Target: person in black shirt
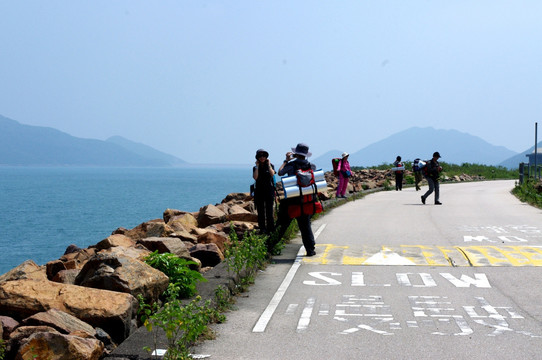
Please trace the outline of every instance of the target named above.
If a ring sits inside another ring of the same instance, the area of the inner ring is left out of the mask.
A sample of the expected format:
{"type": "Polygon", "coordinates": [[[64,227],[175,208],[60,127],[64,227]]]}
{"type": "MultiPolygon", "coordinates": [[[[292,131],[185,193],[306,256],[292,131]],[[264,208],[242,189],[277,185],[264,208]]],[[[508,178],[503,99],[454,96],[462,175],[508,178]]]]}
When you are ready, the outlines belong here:
{"type": "Polygon", "coordinates": [[[439,152],[435,152],[431,160],[427,161],[426,165],[423,170],[423,174],[427,181],[429,186],[428,190],[421,198],[422,203],[425,204],[427,198],[434,190],[435,194],[435,198],[434,201],[435,205],[443,205],[439,200],[439,178],[442,168],[438,162],[438,159],[442,156],[440,156],[439,152]]]}
{"type": "Polygon", "coordinates": [[[254,201],[258,216],[258,223],[261,234],[270,234],[275,230],[274,221],[273,210],[275,194],[275,188],[273,178],[275,174],[274,166],[269,160],[269,153],[263,149],[258,149],[256,152],[256,163],[253,169],[253,177],[255,181],[254,197],[254,201]]]}
{"type": "Polygon", "coordinates": [[[395,170],[395,175],[396,191],[402,191],[403,179],[404,166],[401,161],[401,156],[396,156],[396,160],[393,164],[395,168],[401,168],[401,170],[395,170]]]}

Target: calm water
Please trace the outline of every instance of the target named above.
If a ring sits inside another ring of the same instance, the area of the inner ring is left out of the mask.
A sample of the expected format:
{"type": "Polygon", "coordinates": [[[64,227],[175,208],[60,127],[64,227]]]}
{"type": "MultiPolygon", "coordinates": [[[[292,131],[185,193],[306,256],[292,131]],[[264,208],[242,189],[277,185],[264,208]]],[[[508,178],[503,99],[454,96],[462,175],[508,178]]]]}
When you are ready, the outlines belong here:
{"type": "Polygon", "coordinates": [[[196,211],[204,205],[218,203],[228,194],[234,192],[247,192],[252,181],[251,166],[245,168],[165,168],[161,169],[71,168],[22,168],[0,167],[0,275],[30,258],[40,265],[59,258],[71,243],[83,248],[95,244],[108,236],[118,227],[132,228],[143,222],[161,217],[165,209],[170,208],[187,211],[196,211]]]}

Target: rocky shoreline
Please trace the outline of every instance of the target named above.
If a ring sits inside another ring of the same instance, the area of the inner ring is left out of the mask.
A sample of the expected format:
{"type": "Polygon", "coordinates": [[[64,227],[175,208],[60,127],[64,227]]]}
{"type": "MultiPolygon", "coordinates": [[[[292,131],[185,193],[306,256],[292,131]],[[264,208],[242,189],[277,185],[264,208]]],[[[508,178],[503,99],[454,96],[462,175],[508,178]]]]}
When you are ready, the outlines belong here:
{"type": "MultiPolygon", "coordinates": [[[[6,346],[6,359],[55,358],[86,359],[99,359],[106,356],[137,330],[137,296],[141,295],[149,302],[155,302],[168,285],[168,276],[144,263],[142,259],[153,251],[172,253],[198,263],[195,269],[204,274],[224,260],[224,249],[229,240],[229,231],[235,231],[241,240],[244,233],[257,229],[257,216],[251,196],[245,193],[231,193],[219,204],[203,206],[197,213],[166,208],[161,218],[147,221],[132,229],[118,228],[109,237],[83,250],[70,244],[63,256],[40,267],[30,260],[0,276],[0,335],[6,346]]],[[[355,170],[348,186],[348,194],[394,185],[394,176],[390,170],[355,170]]],[[[330,171],[325,176],[328,187],[321,195],[322,200],[333,199],[338,181],[330,171]]],[[[459,181],[484,180],[480,178],[475,179],[466,176],[448,180],[459,181]]]]}

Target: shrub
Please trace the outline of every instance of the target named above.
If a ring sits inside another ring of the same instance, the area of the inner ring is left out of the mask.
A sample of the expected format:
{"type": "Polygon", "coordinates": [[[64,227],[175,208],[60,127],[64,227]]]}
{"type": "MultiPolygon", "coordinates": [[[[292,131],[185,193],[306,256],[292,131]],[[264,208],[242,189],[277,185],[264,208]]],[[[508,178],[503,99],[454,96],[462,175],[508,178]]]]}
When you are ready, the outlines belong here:
{"type": "Polygon", "coordinates": [[[189,265],[196,265],[196,263],[179,257],[170,253],[165,253],[159,254],[158,251],[154,251],[145,258],[146,263],[156,269],[161,271],[169,277],[169,284],[167,289],[163,296],[167,298],[171,297],[190,298],[196,294],[196,283],[199,281],[208,281],[197,271],[190,269],[189,265]]]}
{"type": "Polygon", "coordinates": [[[511,192],[521,201],[537,207],[542,208],[542,182],[529,179],[520,185],[516,184],[515,188],[511,192]]]}
{"type": "MultiPolygon", "coordinates": [[[[202,303],[201,297],[198,296],[193,300],[184,306],[179,299],[171,299],[159,310],[153,314],[148,316],[144,320],[144,325],[149,332],[152,332],[155,327],[162,329],[165,333],[168,342],[168,346],[166,354],[163,359],[167,360],[182,359],[190,359],[189,347],[204,335],[210,338],[208,324],[215,322],[221,322],[225,320],[224,316],[210,306],[210,299],[202,303]]],[[[147,352],[152,349],[146,348],[147,352]]]]}
{"type": "Polygon", "coordinates": [[[245,233],[242,240],[239,239],[235,231],[230,231],[230,244],[226,245],[225,256],[225,260],[228,270],[234,272],[241,281],[241,285],[245,286],[253,281],[253,275],[256,270],[264,266],[267,256],[266,235],[257,235],[255,231],[249,233],[245,233]]]}

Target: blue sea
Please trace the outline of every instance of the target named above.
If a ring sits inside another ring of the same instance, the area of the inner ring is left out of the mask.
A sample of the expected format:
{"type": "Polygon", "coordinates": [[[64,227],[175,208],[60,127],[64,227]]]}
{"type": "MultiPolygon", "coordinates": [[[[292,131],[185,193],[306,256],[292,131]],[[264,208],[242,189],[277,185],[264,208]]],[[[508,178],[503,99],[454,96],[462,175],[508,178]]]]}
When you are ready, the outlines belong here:
{"type": "Polygon", "coordinates": [[[0,275],[29,259],[42,265],[63,255],[66,248],[71,244],[84,248],[95,244],[109,236],[115,229],[122,227],[130,229],[146,221],[163,217],[163,211],[169,208],[193,212],[208,204],[220,203],[230,192],[248,192],[252,179],[251,167],[239,167],[193,168],[49,168],[0,167],[0,275]]]}

